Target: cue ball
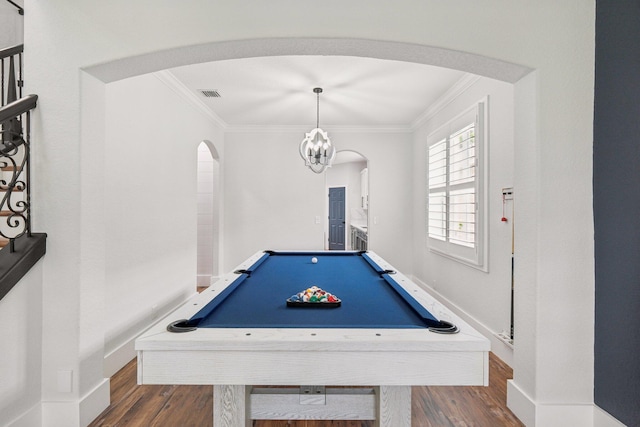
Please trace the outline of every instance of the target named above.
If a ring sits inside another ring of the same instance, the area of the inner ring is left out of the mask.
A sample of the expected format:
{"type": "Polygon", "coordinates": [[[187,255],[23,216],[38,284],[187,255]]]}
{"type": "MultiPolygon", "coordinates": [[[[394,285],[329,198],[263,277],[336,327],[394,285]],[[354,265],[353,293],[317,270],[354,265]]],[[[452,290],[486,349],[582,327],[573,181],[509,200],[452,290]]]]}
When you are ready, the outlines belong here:
{"type": "Polygon", "coordinates": [[[312,257],[311,262],[315,264],[316,262],[317,264],[318,260],[316,257],[312,257]]]}

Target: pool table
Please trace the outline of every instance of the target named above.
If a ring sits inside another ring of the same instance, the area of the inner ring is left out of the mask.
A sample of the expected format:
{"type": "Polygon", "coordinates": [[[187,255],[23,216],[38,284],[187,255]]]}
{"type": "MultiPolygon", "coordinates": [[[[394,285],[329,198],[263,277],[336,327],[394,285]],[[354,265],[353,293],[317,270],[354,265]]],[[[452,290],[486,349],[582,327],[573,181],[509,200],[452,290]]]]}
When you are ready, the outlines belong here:
{"type": "Polygon", "coordinates": [[[210,384],[214,386],[214,427],[249,426],[252,419],[373,419],[378,426],[411,426],[411,385],[487,385],[489,341],[374,252],[329,251],[309,252],[260,251],[151,328],[135,341],[138,354],[138,383],[143,384],[210,384]],[[292,301],[313,285],[338,298],[337,303],[292,301]]]}

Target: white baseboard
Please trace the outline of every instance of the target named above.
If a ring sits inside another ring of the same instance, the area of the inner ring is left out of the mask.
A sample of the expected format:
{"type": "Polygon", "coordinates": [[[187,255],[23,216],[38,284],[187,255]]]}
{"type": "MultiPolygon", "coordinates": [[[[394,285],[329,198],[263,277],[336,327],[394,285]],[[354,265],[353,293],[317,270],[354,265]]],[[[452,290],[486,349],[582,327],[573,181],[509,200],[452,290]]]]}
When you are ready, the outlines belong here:
{"type": "MultiPolygon", "coordinates": [[[[105,377],[110,378],[123,367],[133,359],[136,357],[135,344],[135,339],[158,321],[156,317],[155,321],[150,319],[148,324],[141,324],[137,331],[128,339],[113,350],[104,356],[103,368],[105,377]]],[[[162,319],[179,307],[196,294],[194,293],[185,299],[179,302],[171,304],[169,308],[163,309],[163,313],[158,313],[158,318],[162,319]]]]}
{"type": "Polygon", "coordinates": [[[41,402],[39,402],[23,414],[18,418],[7,424],[6,427],[25,427],[42,426],[42,407],[41,402]]]}
{"type": "Polygon", "coordinates": [[[488,339],[491,341],[491,351],[509,366],[513,366],[513,346],[499,337],[500,333],[492,330],[452,302],[430,286],[419,279],[412,277],[414,282],[423,288],[445,306],[451,310],[488,339]]]}
{"type": "Polygon", "coordinates": [[[570,426],[593,427],[625,427],[625,425],[597,406],[591,403],[579,404],[545,404],[537,403],[530,398],[513,380],[509,380],[507,384],[507,407],[528,427],[563,427],[570,426]]]}
{"type": "Polygon", "coordinates": [[[197,278],[197,286],[200,287],[207,287],[213,284],[219,280],[221,276],[205,275],[198,275],[197,278]]]}
{"type": "Polygon", "coordinates": [[[132,360],[136,355],[135,348],[134,350],[135,336],[105,356],[103,365],[104,375],[105,377],[110,378],[132,360]]]}
{"type": "Polygon", "coordinates": [[[197,275],[197,283],[196,283],[198,287],[208,287],[212,283],[213,277],[210,275],[197,275]]]}
{"type": "Polygon", "coordinates": [[[83,427],[88,425],[108,407],[110,403],[110,378],[104,378],[103,381],[81,399],[80,404],[80,426],[83,427]]]}
{"type": "Polygon", "coordinates": [[[626,426],[611,415],[596,405],[594,405],[594,420],[593,427],[624,427],[626,426]]]}
{"type": "Polygon", "coordinates": [[[110,382],[108,378],[104,378],[98,385],[79,400],[61,401],[42,401],[42,411],[41,424],[36,425],[46,427],[84,427],[91,423],[100,413],[110,405],[110,382]]]}
{"type": "Polygon", "coordinates": [[[42,401],[42,427],[56,427],[60,426],[73,427],[80,427],[78,404],[78,401],[42,401]]]}
{"type": "Polygon", "coordinates": [[[507,406],[526,426],[531,427],[535,426],[536,418],[536,406],[533,400],[523,391],[519,387],[513,380],[507,380],[507,406]]]}
{"type": "Polygon", "coordinates": [[[536,410],[536,426],[555,427],[580,426],[593,426],[593,415],[594,405],[586,403],[584,404],[538,404],[536,410]]]}
{"type": "Polygon", "coordinates": [[[62,426],[69,427],[85,427],[109,406],[110,402],[110,382],[108,378],[104,378],[96,387],[90,391],[81,400],[59,401],[43,401],[39,402],[19,417],[6,425],[5,427],[58,427],[62,426]]]}

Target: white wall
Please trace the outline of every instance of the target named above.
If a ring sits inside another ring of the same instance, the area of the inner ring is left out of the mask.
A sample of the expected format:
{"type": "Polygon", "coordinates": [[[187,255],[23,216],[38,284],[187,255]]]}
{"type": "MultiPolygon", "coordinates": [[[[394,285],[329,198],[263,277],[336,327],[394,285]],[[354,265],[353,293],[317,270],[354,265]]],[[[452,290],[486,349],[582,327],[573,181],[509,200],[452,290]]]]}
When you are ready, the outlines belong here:
{"type": "Polygon", "coordinates": [[[415,133],[414,146],[414,210],[415,214],[414,231],[414,273],[417,278],[435,290],[493,333],[508,332],[510,327],[511,264],[511,231],[512,227],[511,202],[507,206],[506,216],[509,222],[502,222],[502,188],[513,186],[514,158],[514,85],[482,77],[452,99],[448,99],[444,106],[433,114],[415,133]],[[488,230],[486,236],[489,243],[489,252],[487,257],[488,273],[429,251],[426,236],[426,213],[427,139],[428,135],[487,96],[488,136],[488,194],[484,197],[488,207],[488,230]]]}
{"type": "MultiPolygon", "coordinates": [[[[261,133],[234,131],[225,135],[225,196],[224,203],[226,272],[260,249],[324,249],[327,205],[324,175],[314,173],[304,166],[297,149],[305,131],[284,129],[280,131],[265,131],[261,133]],[[320,224],[315,223],[316,215],[321,218],[320,224]]],[[[411,151],[411,134],[398,132],[352,131],[327,128],[333,144],[340,150],[352,150],[362,154],[369,160],[370,193],[370,220],[371,249],[379,253],[399,269],[409,272],[411,265],[410,230],[402,225],[412,221],[411,210],[401,208],[411,205],[411,168],[407,168],[411,151]]]]}
{"type": "Polygon", "coordinates": [[[323,249],[323,224],[315,224],[315,216],[324,216],[324,177],[305,169],[298,153],[298,137],[302,134],[285,130],[281,132],[233,132],[225,135],[224,178],[225,186],[223,206],[224,211],[225,261],[224,271],[229,271],[249,256],[259,250],[272,249],[323,249]]]}
{"type": "MultiPolygon", "coordinates": [[[[0,2],[0,30],[0,49],[20,44],[23,42],[23,16],[18,13],[18,9],[6,1],[0,2]]],[[[23,2],[15,2],[20,4],[23,2]]]]}
{"type": "MultiPolygon", "coordinates": [[[[35,156],[34,199],[40,202],[33,212],[49,236],[47,256],[44,261],[43,310],[43,399],[50,414],[57,413],[69,426],[78,425],[82,397],[102,380],[96,361],[103,357],[96,335],[102,291],[100,260],[104,258],[98,245],[91,245],[95,234],[100,237],[100,183],[104,181],[104,124],[99,121],[104,105],[105,82],[177,65],[212,59],[281,54],[349,54],[443,65],[516,83],[515,122],[531,131],[517,139],[527,142],[515,152],[514,185],[518,192],[516,237],[521,241],[516,276],[524,292],[516,295],[517,324],[524,331],[514,353],[515,379],[509,395],[519,394],[523,405],[514,409],[519,416],[534,413],[531,426],[541,411],[567,412],[561,425],[579,425],[572,413],[588,411],[593,400],[593,329],[593,297],[593,234],[591,182],[595,5],[591,2],[515,2],[462,0],[458,2],[355,0],[347,4],[334,0],[323,2],[281,0],[251,3],[252,13],[246,13],[247,4],[235,1],[201,2],[188,0],[154,9],[154,19],[148,19],[148,4],[123,1],[87,2],[79,0],[32,2],[25,18],[26,61],[29,71],[26,90],[41,96],[34,120],[34,139],[43,142],[35,156]],[[80,379],[72,394],[56,393],[56,371],[69,366],[80,379]],[[450,16],[457,17],[456,31],[450,31],[450,16]]],[[[404,271],[412,271],[411,231],[397,231],[399,223],[414,215],[401,208],[413,196],[413,189],[401,187],[413,179],[406,158],[414,153],[409,143],[401,146],[398,158],[380,158],[359,150],[370,159],[372,195],[371,247],[404,271]],[[393,168],[393,174],[375,174],[385,166],[393,168]],[[375,189],[394,188],[399,193],[387,194],[375,189]]],[[[314,205],[302,212],[305,221],[319,210],[314,205]]],[[[236,261],[246,254],[227,243],[236,261]]],[[[316,242],[313,229],[300,240],[316,242]]],[[[237,229],[239,237],[246,238],[251,234],[237,229]]],[[[252,202],[256,195],[249,190],[246,199],[252,202]]],[[[297,148],[298,136],[290,141],[297,148]]]]}
{"type": "Polygon", "coordinates": [[[369,249],[378,253],[400,271],[411,273],[412,269],[411,257],[412,251],[410,243],[412,239],[410,227],[404,226],[413,220],[412,210],[406,207],[412,206],[412,169],[411,165],[412,145],[412,133],[407,131],[381,131],[361,129],[348,131],[335,130],[331,132],[332,141],[341,150],[350,150],[361,154],[368,159],[370,200],[368,212],[369,218],[368,239],[369,249]]]}
{"type": "MultiPolygon", "coordinates": [[[[196,291],[197,265],[197,190],[198,146],[203,140],[218,141],[218,130],[211,120],[177,95],[174,90],[154,75],[146,75],[107,84],[105,165],[106,269],[105,294],[105,353],[109,354],[130,343],[133,338],[154,320],[196,291]]],[[[135,353],[129,352],[130,359],[135,353]]]]}
{"type": "Polygon", "coordinates": [[[0,330],[0,341],[1,345],[0,358],[0,425],[6,425],[14,421],[20,421],[24,426],[35,425],[40,422],[40,408],[41,394],[40,390],[42,363],[42,261],[39,261],[26,275],[0,302],[0,324],[4,325],[0,330]]]}
{"type": "MultiPolygon", "coordinates": [[[[0,426],[15,421],[27,425],[41,422],[40,404],[41,398],[40,386],[42,367],[42,261],[40,261],[32,269],[0,302],[0,324],[8,326],[0,329],[0,341],[2,350],[0,350],[0,426]]],[[[0,49],[20,44],[23,40],[23,18],[15,7],[7,2],[0,2],[0,49]]],[[[34,231],[39,231],[38,223],[34,221],[34,231]]]]}

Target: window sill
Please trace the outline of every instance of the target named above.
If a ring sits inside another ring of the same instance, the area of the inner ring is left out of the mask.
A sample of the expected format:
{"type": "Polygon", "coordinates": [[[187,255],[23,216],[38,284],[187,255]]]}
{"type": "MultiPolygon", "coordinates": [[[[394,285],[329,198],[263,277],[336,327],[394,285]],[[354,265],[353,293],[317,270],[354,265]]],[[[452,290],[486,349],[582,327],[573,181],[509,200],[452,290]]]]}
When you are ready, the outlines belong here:
{"type": "Polygon", "coordinates": [[[36,263],[46,252],[46,233],[32,233],[31,237],[24,235],[14,241],[14,252],[10,251],[9,247],[0,250],[0,299],[2,299],[22,278],[36,263]]]}
{"type": "Polygon", "coordinates": [[[450,259],[459,263],[483,272],[487,273],[489,272],[488,267],[484,259],[481,263],[479,260],[471,259],[460,256],[443,251],[437,249],[429,246],[428,250],[432,253],[450,259]]]}

